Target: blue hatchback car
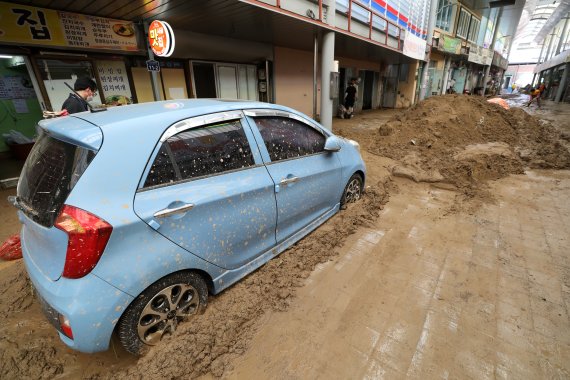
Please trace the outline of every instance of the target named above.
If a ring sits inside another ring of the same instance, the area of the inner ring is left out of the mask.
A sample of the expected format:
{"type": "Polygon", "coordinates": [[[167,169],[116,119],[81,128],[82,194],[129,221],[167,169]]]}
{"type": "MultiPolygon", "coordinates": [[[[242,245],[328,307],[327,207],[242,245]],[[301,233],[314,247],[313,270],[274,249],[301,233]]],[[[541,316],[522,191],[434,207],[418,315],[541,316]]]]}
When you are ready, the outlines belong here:
{"type": "Polygon", "coordinates": [[[365,178],[365,168],[356,142],[337,137],[308,117],[289,108],[265,103],[212,100],[179,100],[116,107],[103,112],[87,112],[40,122],[41,134],[24,166],[14,201],[22,224],[21,239],[25,265],[47,317],[59,332],[61,339],[72,348],[85,352],[106,351],[114,331],[128,351],[137,355],[147,345],[156,345],[164,334],[172,334],[180,321],[199,312],[206,306],[208,295],[218,293],[256,269],[306,235],[337,212],[341,205],[360,198],[365,178]]]}

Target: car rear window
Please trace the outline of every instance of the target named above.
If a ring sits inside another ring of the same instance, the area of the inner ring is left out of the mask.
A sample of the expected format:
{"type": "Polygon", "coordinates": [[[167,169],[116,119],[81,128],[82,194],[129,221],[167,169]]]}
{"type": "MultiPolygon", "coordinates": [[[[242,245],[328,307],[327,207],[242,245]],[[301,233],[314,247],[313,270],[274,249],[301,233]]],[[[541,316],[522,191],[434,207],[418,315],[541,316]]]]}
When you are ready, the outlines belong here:
{"type": "Polygon", "coordinates": [[[25,214],[38,223],[46,227],[51,227],[66,199],[77,182],[96,154],[94,151],[66,142],[56,139],[46,134],[42,134],[38,139],[28,157],[22,171],[17,190],[18,200],[25,214]]]}

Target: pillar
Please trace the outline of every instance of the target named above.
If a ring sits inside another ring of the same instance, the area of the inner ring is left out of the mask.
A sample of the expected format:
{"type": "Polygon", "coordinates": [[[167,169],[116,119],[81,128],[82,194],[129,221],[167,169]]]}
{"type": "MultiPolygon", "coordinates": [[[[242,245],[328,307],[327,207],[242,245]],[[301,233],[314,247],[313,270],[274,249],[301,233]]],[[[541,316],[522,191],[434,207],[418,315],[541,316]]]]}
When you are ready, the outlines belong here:
{"type": "MultiPolygon", "coordinates": [[[[494,29],[491,45],[490,48],[493,55],[494,53],[494,49],[495,43],[499,28],[502,15],[503,11],[503,8],[501,7],[498,12],[495,20],[494,29]]],[[[487,81],[488,75],[489,77],[490,67],[492,65],[488,65],[486,68],[483,81],[483,87],[482,96],[485,96],[487,81]]]]}
{"type": "Polygon", "coordinates": [[[561,102],[563,94],[568,82],[568,78],[570,69],[570,63],[566,63],[565,67],[564,72],[560,81],[558,89],[554,100],[557,102],[561,102]]]}
{"type": "Polygon", "coordinates": [[[444,62],[444,71],[442,81],[442,94],[446,94],[447,88],[448,88],[447,84],[448,80],[450,67],[451,61],[451,57],[446,56],[444,62]]]}
{"type": "Polygon", "coordinates": [[[425,99],[427,85],[429,80],[429,67],[431,52],[433,37],[433,33],[435,26],[438,0],[431,0],[430,5],[430,10],[428,22],[427,39],[427,44],[429,48],[426,58],[426,62],[423,66],[423,71],[421,81],[419,101],[425,99]]]}
{"type": "Polygon", "coordinates": [[[321,59],[321,103],[320,122],[327,130],[332,130],[333,104],[333,99],[331,99],[330,83],[331,81],[331,73],[334,69],[334,51],[335,33],[331,31],[327,31],[323,33],[321,59]]]}

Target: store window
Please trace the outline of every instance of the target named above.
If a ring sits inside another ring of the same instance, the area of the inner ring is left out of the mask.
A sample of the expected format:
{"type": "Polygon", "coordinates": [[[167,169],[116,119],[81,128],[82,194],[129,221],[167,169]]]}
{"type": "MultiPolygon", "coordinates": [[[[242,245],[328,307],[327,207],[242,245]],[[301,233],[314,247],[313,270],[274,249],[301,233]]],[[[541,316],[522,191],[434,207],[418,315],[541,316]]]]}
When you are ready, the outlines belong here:
{"type": "Polygon", "coordinates": [[[469,31],[469,27],[471,16],[471,14],[463,8],[461,8],[460,13],[459,20],[457,26],[456,34],[457,36],[462,38],[467,39],[467,38],[469,31]]]}
{"type": "Polygon", "coordinates": [[[451,31],[452,23],[452,14],[454,4],[449,0],[439,0],[438,2],[436,23],[436,27],[447,32],[451,31]]]}
{"type": "Polygon", "coordinates": [[[96,63],[98,77],[100,85],[99,92],[101,93],[106,104],[111,105],[123,105],[133,103],[132,93],[130,87],[126,68],[124,62],[119,60],[98,60],[96,63]]]}
{"type": "Polygon", "coordinates": [[[470,27],[469,28],[468,41],[476,43],[477,41],[480,25],[480,20],[472,16],[471,19],[470,27]]]}
{"type": "Polygon", "coordinates": [[[193,61],[191,63],[193,83],[195,90],[195,96],[198,98],[220,98],[233,99],[258,100],[257,79],[257,67],[253,65],[193,61]]]}
{"type": "MultiPolygon", "coordinates": [[[[95,78],[95,73],[91,62],[86,60],[77,61],[52,59],[38,59],[37,64],[39,68],[42,80],[46,90],[51,108],[54,111],[60,110],[62,105],[69,95],[71,91],[67,86],[68,85],[72,88],[77,78],[82,77],[95,78]]],[[[100,91],[91,104],[103,103],[100,96],[100,91]]]]}

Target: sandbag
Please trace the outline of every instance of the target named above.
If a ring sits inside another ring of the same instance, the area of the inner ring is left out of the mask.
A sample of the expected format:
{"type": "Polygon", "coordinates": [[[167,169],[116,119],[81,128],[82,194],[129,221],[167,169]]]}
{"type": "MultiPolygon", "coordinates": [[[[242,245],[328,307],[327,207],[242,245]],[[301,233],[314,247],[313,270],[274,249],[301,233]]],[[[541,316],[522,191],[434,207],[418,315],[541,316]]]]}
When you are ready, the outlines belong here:
{"type": "Polygon", "coordinates": [[[0,260],[7,260],[5,261],[21,259],[22,255],[21,243],[19,234],[15,234],[7,239],[0,247],[0,260]]]}

